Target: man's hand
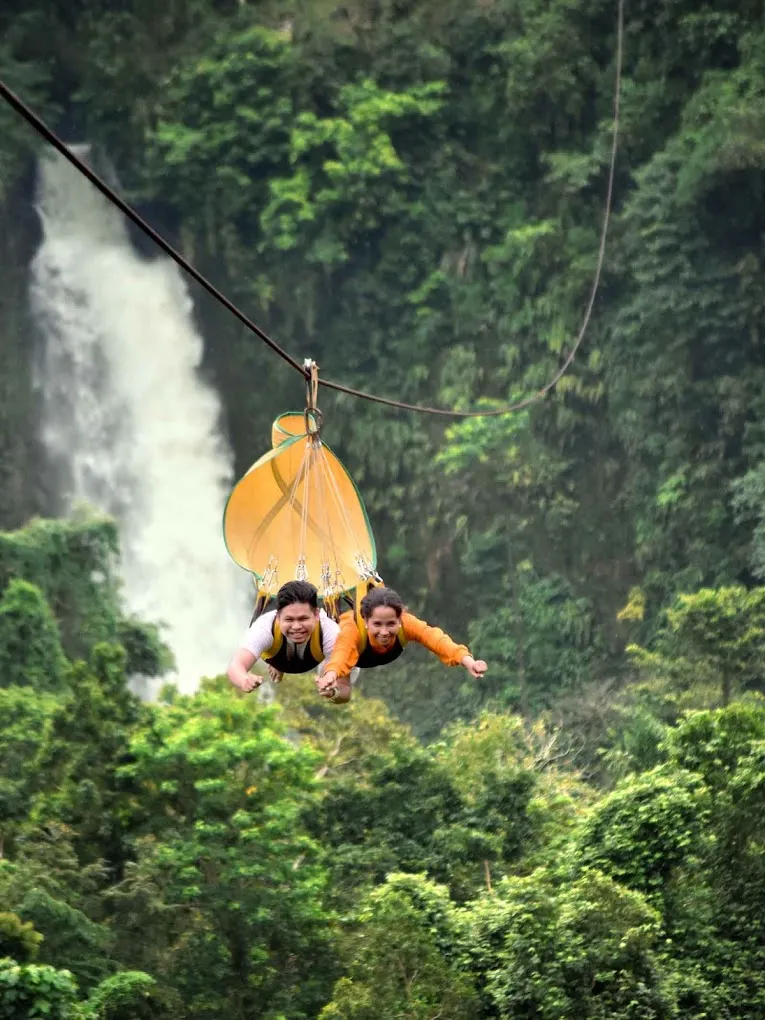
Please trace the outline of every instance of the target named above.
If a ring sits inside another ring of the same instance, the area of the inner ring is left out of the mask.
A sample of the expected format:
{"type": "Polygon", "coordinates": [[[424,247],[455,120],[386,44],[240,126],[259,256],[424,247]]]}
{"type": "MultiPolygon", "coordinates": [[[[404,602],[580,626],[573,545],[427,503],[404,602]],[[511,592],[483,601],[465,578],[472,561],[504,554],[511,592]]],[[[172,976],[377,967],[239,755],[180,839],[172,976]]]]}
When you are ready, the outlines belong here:
{"type": "Polygon", "coordinates": [[[466,655],[462,660],[462,664],[473,678],[477,679],[481,679],[486,672],[488,667],[486,662],[482,660],[476,660],[470,655],[466,655]]]}
{"type": "Polygon", "coordinates": [[[230,663],[226,674],[230,682],[236,687],[244,692],[249,693],[260,686],[263,682],[263,678],[256,674],[250,674],[249,670],[255,665],[256,656],[246,648],[241,647],[236,651],[230,663]]]}
{"type": "Polygon", "coordinates": [[[274,667],[272,665],[268,665],[267,668],[269,677],[272,683],[277,684],[281,682],[283,678],[284,673],[278,670],[274,667]]]}
{"type": "Polygon", "coordinates": [[[232,683],[245,693],[249,693],[260,687],[263,682],[263,677],[255,674],[247,674],[242,677],[235,678],[230,677],[232,683]]]}

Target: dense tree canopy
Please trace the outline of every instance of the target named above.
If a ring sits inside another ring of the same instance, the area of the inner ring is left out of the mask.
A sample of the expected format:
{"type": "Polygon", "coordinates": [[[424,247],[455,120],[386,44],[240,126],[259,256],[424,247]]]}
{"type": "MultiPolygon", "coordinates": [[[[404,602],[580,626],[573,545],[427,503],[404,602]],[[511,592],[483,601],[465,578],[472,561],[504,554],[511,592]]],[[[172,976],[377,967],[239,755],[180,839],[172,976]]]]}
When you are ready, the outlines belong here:
{"type": "MultiPolygon", "coordinates": [[[[631,0],[626,9],[620,137],[610,238],[595,312],[576,360],[553,393],[519,414],[452,422],[396,412],[323,391],[326,437],[360,485],[378,541],[381,571],[415,609],[469,643],[491,666],[478,684],[408,648],[404,663],[370,673],[346,710],[319,703],[305,683],[285,682],[272,706],[209,679],[194,697],[169,688],[151,705],[131,694],[131,677],[161,674],[171,662],[155,622],[130,618],[120,600],[118,528],[97,516],[56,521],[37,432],[32,333],[27,310],[27,265],[38,238],[29,194],[38,139],[4,104],[0,109],[0,756],[0,1019],[392,1020],[396,1017],[523,1020],[736,1020],[765,1014],[764,869],[765,417],[765,26],[756,0],[631,0]]],[[[543,386],[561,364],[581,325],[596,265],[611,144],[618,11],[613,0],[247,0],[5,1],[0,17],[1,77],[65,135],[101,146],[132,203],[294,355],[315,357],[324,376],[388,396],[451,407],[493,409],[543,386]]],[[[239,471],[255,460],[273,417],[302,400],[301,382],[209,298],[191,288],[239,471]]]]}

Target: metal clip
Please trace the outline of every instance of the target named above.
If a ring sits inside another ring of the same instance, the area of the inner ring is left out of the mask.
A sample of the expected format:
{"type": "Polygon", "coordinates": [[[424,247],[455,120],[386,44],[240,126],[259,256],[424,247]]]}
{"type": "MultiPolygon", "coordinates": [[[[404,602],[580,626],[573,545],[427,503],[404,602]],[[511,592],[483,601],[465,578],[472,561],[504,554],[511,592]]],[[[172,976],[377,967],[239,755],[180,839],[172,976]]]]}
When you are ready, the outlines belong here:
{"type": "Polygon", "coordinates": [[[304,367],[306,382],[306,405],[304,414],[306,433],[311,436],[319,439],[323,421],[323,415],[318,406],[318,391],[319,383],[318,378],[319,366],[311,359],[304,359],[304,367]]]}

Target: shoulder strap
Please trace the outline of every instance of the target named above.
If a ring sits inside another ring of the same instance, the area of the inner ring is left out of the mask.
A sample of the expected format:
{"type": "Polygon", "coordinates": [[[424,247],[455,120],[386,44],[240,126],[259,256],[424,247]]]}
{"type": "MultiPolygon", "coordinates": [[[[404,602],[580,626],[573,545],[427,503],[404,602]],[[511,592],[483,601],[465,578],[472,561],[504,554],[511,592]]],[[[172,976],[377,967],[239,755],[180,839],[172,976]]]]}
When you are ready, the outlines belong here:
{"type": "Polygon", "coordinates": [[[309,646],[311,654],[314,660],[319,663],[324,659],[323,642],[323,635],[320,619],[312,632],[310,639],[309,646]]]}
{"type": "Polygon", "coordinates": [[[365,622],[359,613],[356,614],[356,625],[358,633],[358,637],[357,646],[359,655],[363,654],[368,645],[368,633],[365,622]]]}
{"type": "Polygon", "coordinates": [[[262,659],[268,659],[274,657],[279,651],[283,644],[283,637],[278,619],[275,615],[272,627],[272,634],[274,639],[270,648],[266,651],[262,653],[262,659]]]}
{"type": "Polygon", "coordinates": [[[274,607],[275,603],[275,598],[266,589],[259,589],[255,605],[250,622],[250,626],[265,612],[269,609],[274,607]]]}

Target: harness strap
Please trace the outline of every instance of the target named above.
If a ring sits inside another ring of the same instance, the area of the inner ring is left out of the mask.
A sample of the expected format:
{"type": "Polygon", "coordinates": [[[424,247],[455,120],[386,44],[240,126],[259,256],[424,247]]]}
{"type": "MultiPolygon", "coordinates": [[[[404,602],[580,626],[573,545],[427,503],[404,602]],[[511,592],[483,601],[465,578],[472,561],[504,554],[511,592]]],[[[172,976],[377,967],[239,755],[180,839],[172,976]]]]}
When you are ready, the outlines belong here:
{"type": "Polygon", "coordinates": [[[258,592],[252,616],[250,622],[250,626],[276,601],[268,590],[261,587],[258,592]]]}
{"type": "Polygon", "coordinates": [[[262,654],[262,658],[267,660],[274,657],[281,649],[284,642],[284,638],[279,624],[278,617],[275,616],[272,627],[272,634],[274,639],[270,648],[262,654]]]}

